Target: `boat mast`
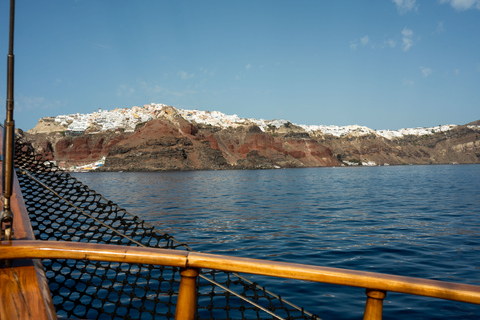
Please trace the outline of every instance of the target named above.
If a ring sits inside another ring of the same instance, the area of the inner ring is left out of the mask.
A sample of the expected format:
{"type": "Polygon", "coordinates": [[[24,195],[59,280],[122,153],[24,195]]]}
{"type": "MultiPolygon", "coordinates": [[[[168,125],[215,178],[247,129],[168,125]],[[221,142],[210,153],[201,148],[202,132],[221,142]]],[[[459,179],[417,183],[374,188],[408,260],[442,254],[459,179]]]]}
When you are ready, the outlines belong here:
{"type": "Polygon", "coordinates": [[[0,228],[5,228],[4,235],[4,240],[11,240],[13,229],[13,215],[11,211],[10,202],[13,186],[14,162],[14,121],[13,117],[14,101],[14,56],[13,52],[14,38],[14,22],[15,0],[10,0],[10,15],[9,38],[9,48],[7,64],[7,84],[6,117],[4,125],[3,161],[2,162],[3,175],[2,175],[4,203],[3,204],[3,210],[0,215],[0,228]]]}

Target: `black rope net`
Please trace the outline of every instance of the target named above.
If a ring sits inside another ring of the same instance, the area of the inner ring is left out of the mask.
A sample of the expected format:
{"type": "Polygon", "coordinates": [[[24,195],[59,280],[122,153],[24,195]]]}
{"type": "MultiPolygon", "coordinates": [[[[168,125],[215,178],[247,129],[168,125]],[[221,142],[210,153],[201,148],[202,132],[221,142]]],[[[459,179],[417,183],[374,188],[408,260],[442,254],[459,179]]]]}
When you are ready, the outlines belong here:
{"type": "MultiPolygon", "coordinates": [[[[20,185],[35,235],[38,240],[68,241],[85,242],[182,250],[191,250],[186,244],[180,243],[168,234],[163,234],[89,188],[36,153],[30,144],[17,139],[15,147],[15,165],[20,185]]],[[[68,260],[52,259],[43,261],[57,315],[64,318],[99,319],[173,319],[180,282],[179,269],[174,267],[80,260],[68,260]]],[[[211,270],[203,270],[197,284],[197,306],[196,319],[316,319],[316,317],[287,302],[237,274],[211,270]]]]}

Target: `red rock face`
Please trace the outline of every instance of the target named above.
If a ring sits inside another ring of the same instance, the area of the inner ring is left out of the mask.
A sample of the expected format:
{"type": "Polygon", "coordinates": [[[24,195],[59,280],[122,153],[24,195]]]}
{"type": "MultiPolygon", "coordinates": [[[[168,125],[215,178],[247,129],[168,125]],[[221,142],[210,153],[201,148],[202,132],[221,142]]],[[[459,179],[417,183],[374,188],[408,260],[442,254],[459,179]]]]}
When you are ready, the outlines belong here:
{"type": "Polygon", "coordinates": [[[332,156],[331,150],[314,140],[307,139],[303,136],[297,137],[274,136],[268,133],[263,132],[255,125],[233,129],[223,129],[205,126],[201,128],[180,118],[175,118],[170,121],[157,119],[150,121],[140,128],[134,134],[111,133],[66,137],[58,141],[53,149],[48,147],[48,143],[41,143],[42,154],[52,159],[65,162],[67,166],[91,163],[107,156],[104,170],[185,170],[208,169],[227,169],[236,168],[243,169],[289,167],[302,167],[336,165],[340,164],[332,156]]]}
{"type": "Polygon", "coordinates": [[[122,135],[118,135],[111,138],[106,141],[104,141],[104,145],[102,154],[104,155],[108,154],[108,152],[110,149],[111,148],[121,141],[126,138],[126,137],[122,135]]]}
{"type": "Polygon", "coordinates": [[[294,150],[296,151],[292,151],[287,154],[293,157],[293,158],[300,159],[305,157],[306,156],[305,152],[304,152],[300,150],[294,150]]]}
{"type": "Polygon", "coordinates": [[[217,150],[221,150],[220,148],[217,140],[213,134],[210,134],[207,138],[206,136],[206,140],[210,142],[210,148],[217,150]]]}
{"type": "Polygon", "coordinates": [[[289,139],[285,141],[289,151],[289,155],[296,159],[300,160],[305,166],[332,166],[339,165],[338,161],[333,158],[331,149],[316,141],[311,139],[299,140],[289,139]]]}
{"type": "Polygon", "coordinates": [[[109,135],[86,135],[75,137],[67,137],[58,141],[55,146],[55,160],[59,161],[63,161],[70,165],[77,165],[91,163],[96,161],[107,155],[110,148],[125,138],[122,134],[111,134],[109,135]]]}
{"type": "Polygon", "coordinates": [[[122,141],[119,145],[138,145],[146,141],[159,138],[166,137],[181,136],[179,130],[173,125],[161,120],[154,120],[147,123],[144,127],[140,128],[132,135],[122,141]]]}
{"type": "Polygon", "coordinates": [[[59,141],[58,141],[56,145],[56,156],[59,160],[63,160],[67,159],[69,147],[71,144],[73,142],[68,139],[63,139],[59,141]]]}
{"type": "Polygon", "coordinates": [[[215,146],[215,137],[205,138],[191,135],[198,132],[196,127],[185,130],[181,130],[190,127],[181,123],[177,124],[161,120],[154,120],[149,122],[142,128],[129,137],[118,143],[109,150],[105,166],[105,170],[130,170],[134,171],[143,170],[184,170],[207,169],[225,169],[230,167],[223,157],[221,152],[210,145],[215,146]]]}
{"type": "Polygon", "coordinates": [[[480,163],[480,131],[465,127],[459,127],[446,133],[439,133],[423,137],[407,136],[401,139],[388,140],[380,137],[370,136],[340,138],[331,136],[314,137],[300,130],[279,130],[266,133],[254,125],[225,129],[191,123],[180,117],[172,117],[167,120],[152,120],[132,134],[116,133],[107,133],[68,137],[40,134],[32,135],[26,140],[32,140],[37,152],[47,159],[65,162],[66,166],[92,163],[107,155],[104,170],[185,170],[208,169],[251,169],[285,167],[303,167],[336,166],[341,165],[340,159],[347,161],[373,161],[379,164],[404,164],[453,163],[480,163]]]}
{"type": "Polygon", "coordinates": [[[94,158],[101,158],[104,145],[104,139],[103,137],[98,140],[98,141],[94,143],[94,145],[91,150],[91,157],[94,158]]]}
{"type": "Polygon", "coordinates": [[[68,155],[69,160],[73,161],[77,161],[86,160],[91,154],[91,146],[90,148],[91,140],[87,137],[78,137],[73,140],[73,141],[72,145],[69,150],[68,155]]]}
{"type": "Polygon", "coordinates": [[[189,135],[195,136],[198,132],[198,128],[193,125],[189,123],[188,123],[181,127],[181,131],[186,134],[189,135]]]}
{"type": "Polygon", "coordinates": [[[47,160],[54,160],[54,153],[53,148],[50,142],[48,141],[43,141],[40,145],[40,154],[47,160]]]}
{"type": "MultiPolygon", "coordinates": [[[[226,159],[233,165],[239,165],[240,167],[257,166],[268,168],[269,167],[304,167],[333,166],[341,164],[337,160],[333,158],[331,150],[327,147],[312,139],[276,137],[251,127],[244,130],[239,130],[232,134],[222,131],[214,133],[215,143],[210,142],[212,147],[219,147],[226,159]]],[[[212,141],[212,137],[208,140],[212,141]]]]}

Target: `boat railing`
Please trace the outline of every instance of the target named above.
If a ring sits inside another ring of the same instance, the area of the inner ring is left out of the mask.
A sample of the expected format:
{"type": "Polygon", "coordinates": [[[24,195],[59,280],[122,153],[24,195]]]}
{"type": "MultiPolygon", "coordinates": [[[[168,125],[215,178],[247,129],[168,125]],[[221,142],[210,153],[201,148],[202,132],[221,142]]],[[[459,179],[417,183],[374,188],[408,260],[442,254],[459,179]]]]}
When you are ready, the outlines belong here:
{"type": "Polygon", "coordinates": [[[103,261],[171,266],[181,268],[181,279],[175,315],[175,319],[194,319],[196,299],[196,280],[200,269],[211,269],[268,276],[365,288],[367,297],[363,319],[381,319],[383,311],[383,302],[388,292],[394,292],[476,304],[480,304],[480,286],[385,274],[344,269],[272,261],[175,250],[69,242],[18,240],[14,241],[3,241],[0,245],[0,258],[5,259],[65,259],[103,261]]]}
{"type": "Polygon", "coordinates": [[[175,314],[175,319],[194,319],[196,310],[196,284],[200,269],[210,269],[277,277],[365,288],[367,297],[364,315],[364,319],[382,319],[383,303],[388,291],[478,304],[480,304],[480,286],[471,285],[351,270],[236,257],[216,255],[186,251],[169,250],[163,249],[61,241],[42,241],[32,240],[34,236],[30,225],[21,194],[14,191],[20,190],[14,171],[13,68],[14,64],[13,47],[14,5],[15,0],[11,0],[10,9],[10,28],[8,64],[7,99],[7,116],[5,122],[5,139],[2,163],[2,176],[3,210],[0,216],[0,230],[5,240],[0,242],[0,258],[2,262],[0,277],[1,288],[0,293],[1,298],[7,297],[11,300],[0,303],[0,317],[12,319],[39,319],[39,314],[44,313],[44,318],[54,319],[53,306],[41,265],[35,261],[27,261],[23,265],[15,266],[10,264],[10,260],[27,259],[68,259],[161,265],[181,268],[181,278],[175,314]]]}

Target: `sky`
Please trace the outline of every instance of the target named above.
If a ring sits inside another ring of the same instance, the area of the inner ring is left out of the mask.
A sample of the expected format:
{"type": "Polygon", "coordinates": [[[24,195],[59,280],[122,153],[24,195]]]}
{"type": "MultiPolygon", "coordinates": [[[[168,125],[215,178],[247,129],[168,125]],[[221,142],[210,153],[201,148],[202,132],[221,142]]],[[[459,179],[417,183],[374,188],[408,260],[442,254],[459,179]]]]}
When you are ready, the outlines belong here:
{"type": "MultiPolygon", "coordinates": [[[[316,125],[362,125],[377,130],[435,126],[446,124],[464,124],[480,119],[480,0],[347,0],[343,1],[327,0],[203,0],[141,0],[17,0],[15,26],[15,126],[27,130],[33,128],[41,117],[126,108],[152,103],[164,103],[178,108],[217,111],[242,117],[270,120],[285,119],[297,124],[316,125]]],[[[6,101],[6,63],[8,51],[8,27],[9,1],[0,2],[0,54],[5,55],[0,67],[0,100],[6,101]]],[[[2,124],[6,113],[0,112],[2,124]]]]}

